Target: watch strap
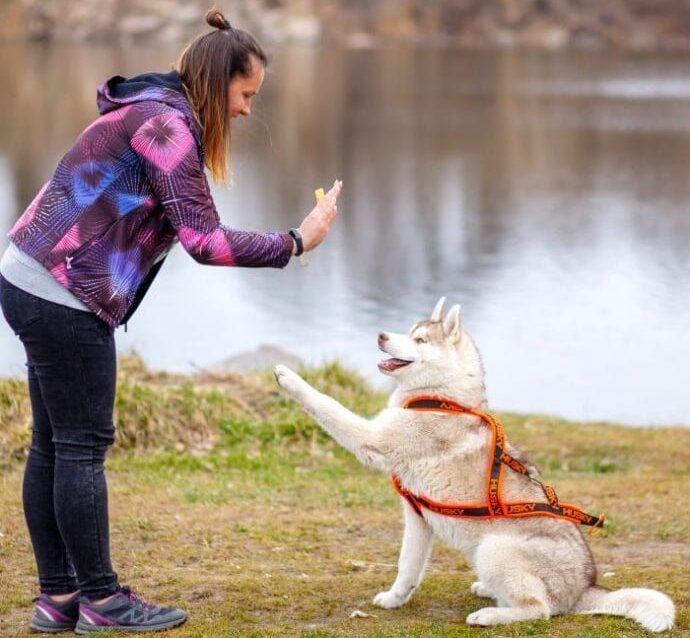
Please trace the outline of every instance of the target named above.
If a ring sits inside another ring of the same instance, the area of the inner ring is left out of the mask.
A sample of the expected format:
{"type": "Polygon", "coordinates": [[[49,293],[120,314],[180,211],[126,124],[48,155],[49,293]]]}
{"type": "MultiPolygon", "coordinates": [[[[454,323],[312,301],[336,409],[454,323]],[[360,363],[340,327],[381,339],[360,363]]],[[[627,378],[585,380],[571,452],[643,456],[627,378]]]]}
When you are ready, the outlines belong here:
{"type": "Polygon", "coordinates": [[[290,228],[288,232],[293,239],[296,245],[296,249],[295,256],[299,256],[303,254],[304,250],[303,241],[302,236],[298,229],[294,228],[290,228]]]}

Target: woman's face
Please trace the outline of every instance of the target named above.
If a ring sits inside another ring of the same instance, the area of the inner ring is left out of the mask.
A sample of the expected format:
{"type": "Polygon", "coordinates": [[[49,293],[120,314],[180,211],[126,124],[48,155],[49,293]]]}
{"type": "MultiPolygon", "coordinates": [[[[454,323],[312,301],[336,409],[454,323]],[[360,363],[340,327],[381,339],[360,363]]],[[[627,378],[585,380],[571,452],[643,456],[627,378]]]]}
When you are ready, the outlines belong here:
{"type": "Polygon", "coordinates": [[[228,89],[229,113],[232,118],[242,115],[248,117],[251,113],[251,107],[252,99],[258,92],[263,82],[264,76],[264,69],[262,64],[253,56],[251,56],[251,67],[249,75],[245,76],[238,74],[230,82],[228,89]]]}

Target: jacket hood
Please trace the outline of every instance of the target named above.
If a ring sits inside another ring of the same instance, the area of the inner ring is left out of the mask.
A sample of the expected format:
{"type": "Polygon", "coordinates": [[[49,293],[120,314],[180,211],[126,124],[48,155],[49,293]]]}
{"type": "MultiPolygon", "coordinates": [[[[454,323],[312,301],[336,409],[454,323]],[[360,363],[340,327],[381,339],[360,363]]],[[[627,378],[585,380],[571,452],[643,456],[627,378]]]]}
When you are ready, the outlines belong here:
{"type": "Polygon", "coordinates": [[[200,140],[200,131],[190,104],[187,98],[179,73],[174,70],[167,73],[146,73],[127,79],[119,75],[113,76],[102,84],[97,91],[97,103],[100,114],[104,115],[125,105],[145,101],[155,101],[163,103],[181,112],[185,117],[196,138],[200,140]]]}

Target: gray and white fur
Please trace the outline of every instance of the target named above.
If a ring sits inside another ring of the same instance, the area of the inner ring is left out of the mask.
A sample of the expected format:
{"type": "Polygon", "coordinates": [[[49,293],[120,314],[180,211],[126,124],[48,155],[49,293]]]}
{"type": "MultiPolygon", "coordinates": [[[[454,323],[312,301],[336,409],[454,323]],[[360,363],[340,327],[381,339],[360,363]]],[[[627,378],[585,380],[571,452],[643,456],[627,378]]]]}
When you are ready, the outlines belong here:
{"type": "MultiPolygon", "coordinates": [[[[371,420],[362,418],[315,389],[285,365],[275,366],[276,381],[341,445],[354,454],[363,464],[397,475],[404,488],[442,502],[485,502],[490,431],[476,416],[414,411],[401,408],[407,399],[424,394],[439,395],[479,410],[487,409],[484,374],[479,352],[460,322],[460,307],[456,305],[444,316],[445,297],[440,299],[429,319],[415,323],[407,334],[380,333],[379,348],[393,357],[379,364],[379,369],[397,382],[386,408],[371,420]]],[[[492,626],[549,617],[570,612],[624,616],[634,620],[653,633],[668,630],[674,625],[675,605],[667,595],[651,589],[634,588],[611,591],[597,585],[595,561],[579,527],[567,521],[544,517],[478,520],[447,517],[424,510],[421,518],[402,497],[404,529],[396,579],[389,590],[377,593],[372,602],[387,609],[403,606],[421,583],[435,536],[463,552],[478,576],[470,591],[477,596],[496,601],[468,615],[467,625],[492,626]]],[[[542,489],[528,477],[507,470],[503,490],[504,500],[544,501],[542,489]]],[[[534,470],[515,447],[506,450],[534,470]]]]}

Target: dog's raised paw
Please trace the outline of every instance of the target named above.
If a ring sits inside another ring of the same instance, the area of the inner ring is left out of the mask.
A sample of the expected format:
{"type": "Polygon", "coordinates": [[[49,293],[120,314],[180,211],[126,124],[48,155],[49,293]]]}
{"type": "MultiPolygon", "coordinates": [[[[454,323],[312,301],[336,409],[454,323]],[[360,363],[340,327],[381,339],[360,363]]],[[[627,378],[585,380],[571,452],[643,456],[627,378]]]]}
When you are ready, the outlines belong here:
{"type": "Polygon", "coordinates": [[[295,374],[291,369],[286,366],[282,364],[278,364],[273,368],[274,375],[278,384],[282,386],[285,380],[291,376],[295,374]]]}
{"type": "Polygon", "coordinates": [[[383,592],[379,592],[373,599],[373,604],[383,608],[391,609],[392,608],[397,608],[403,605],[404,601],[396,594],[391,591],[387,591],[383,592]]]}
{"type": "Polygon", "coordinates": [[[281,364],[274,367],[274,375],[278,384],[291,396],[298,399],[303,391],[306,384],[302,378],[295,372],[286,366],[281,364]]]}

